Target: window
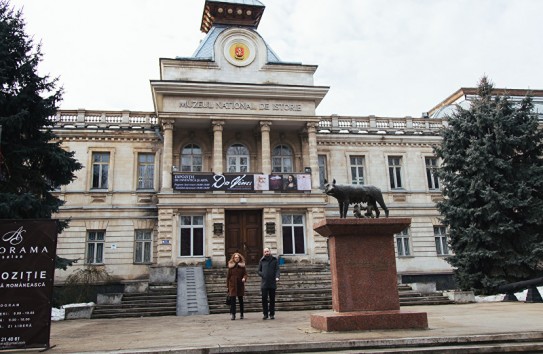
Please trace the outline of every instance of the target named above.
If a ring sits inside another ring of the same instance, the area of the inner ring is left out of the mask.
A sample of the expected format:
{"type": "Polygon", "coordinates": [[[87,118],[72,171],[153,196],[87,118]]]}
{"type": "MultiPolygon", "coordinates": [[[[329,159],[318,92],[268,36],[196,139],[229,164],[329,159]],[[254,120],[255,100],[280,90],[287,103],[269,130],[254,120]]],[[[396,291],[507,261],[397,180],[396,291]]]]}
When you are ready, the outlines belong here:
{"type": "Polygon", "coordinates": [[[293,155],[292,151],[289,146],[283,145],[278,145],[273,149],[272,154],[272,172],[279,173],[287,173],[293,171],[293,155]]]}
{"type": "Polygon", "coordinates": [[[92,155],[92,188],[97,189],[108,189],[108,177],[110,156],[110,152],[94,152],[92,155]]]}
{"type": "Polygon", "coordinates": [[[439,189],[439,182],[438,178],[436,174],[437,164],[437,158],[431,157],[426,157],[425,159],[426,171],[427,178],[428,188],[432,190],[435,190],[439,189]]]}
{"type": "Polygon", "coordinates": [[[86,264],[103,264],[104,252],[105,231],[87,231],[87,255],[86,264]]]}
{"type": "Polygon", "coordinates": [[[405,228],[401,233],[395,234],[397,249],[398,256],[409,256],[411,255],[410,251],[409,232],[409,228],[405,228]]]}
{"type": "Polygon", "coordinates": [[[135,230],[135,238],[134,263],[151,263],[152,257],[152,230],[135,230]]]}
{"type": "Polygon", "coordinates": [[[304,219],[304,215],[294,214],[282,214],[282,225],[283,247],[283,254],[305,254],[305,240],[304,219]]]}
{"type": "Polygon", "coordinates": [[[351,179],[351,184],[356,184],[363,185],[364,183],[364,168],[365,158],[362,156],[352,156],[350,157],[351,179]]]}
{"type": "Polygon", "coordinates": [[[203,225],[204,217],[200,215],[194,216],[181,216],[181,227],[179,249],[180,256],[204,256],[204,227],[203,225]]]}
{"type": "Polygon", "coordinates": [[[231,173],[240,172],[244,173],[249,171],[249,151],[244,145],[240,144],[234,144],[228,148],[227,153],[227,171],[231,173]]]}
{"type": "Polygon", "coordinates": [[[138,182],[137,189],[154,189],[154,171],[155,155],[150,153],[138,153],[138,182]]]}
{"type": "Polygon", "coordinates": [[[436,249],[437,255],[448,255],[449,253],[448,245],[447,241],[446,232],[446,228],[443,226],[434,226],[434,232],[436,249]]]}
{"type": "Polygon", "coordinates": [[[400,157],[394,156],[396,157],[389,157],[388,159],[389,171],[390,185],[391,189],[398,189],[402,188],[401,167],[402,158],[400,157]]]}
{"type": "Polygon", "coordinates": [[[327,159],[325,155],[318,155],[319,176],[320,189],[321,188],[322,190],[324,187],[325,182],[324,181],[328,179],[327,176],[327,159]]]}
{"type": "Polygon", "coordinates": [[[181,172],[202,172],[202,161],[203,161],[201,148],[197,145],[193,144],[188,144],[182,149],[181,156],[181,172]]]}

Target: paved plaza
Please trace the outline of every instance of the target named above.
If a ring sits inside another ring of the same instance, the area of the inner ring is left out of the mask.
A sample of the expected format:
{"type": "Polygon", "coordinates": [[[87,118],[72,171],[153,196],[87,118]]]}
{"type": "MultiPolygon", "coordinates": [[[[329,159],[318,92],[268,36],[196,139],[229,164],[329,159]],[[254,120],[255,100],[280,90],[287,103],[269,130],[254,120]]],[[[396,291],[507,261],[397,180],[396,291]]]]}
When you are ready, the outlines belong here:
{"type": "Polygon", "coordinates": [[[225,352],[264,352],[273,350],[277,352],[342,349],[347,345],[355,346],[365,343],[377,343],[385,341],[396,341],[400,344],[454,340],[458,338],[496,336],[513,336],[519,339],[527,337],[543,338],[543,304],[518,302],[492,302],[484,303],[402,307],[402,311],[427,312],[429,328],[425,330],[388,330],[341,332],[322,332],[310,327],[310,314],[328,311],[307,311],[277,312],[275,320],[262,320],[261,313],[247,313],[245,319],[232,321],[228,314],[220,314],[179,317],[175,316],[85,320],[70,320],[53,322],[50,343],[53,347],[47,353],[202,353],[225,352]]]}

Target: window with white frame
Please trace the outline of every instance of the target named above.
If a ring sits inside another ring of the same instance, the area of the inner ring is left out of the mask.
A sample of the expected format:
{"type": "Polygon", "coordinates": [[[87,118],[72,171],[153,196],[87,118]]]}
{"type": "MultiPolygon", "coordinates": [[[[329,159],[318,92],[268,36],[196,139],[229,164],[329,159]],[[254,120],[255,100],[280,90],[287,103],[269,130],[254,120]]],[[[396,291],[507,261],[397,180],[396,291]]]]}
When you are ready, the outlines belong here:
{"type": "Polygon", "coordinates": [[[203,159],[202,150],[199,145],[193,144],[188,144],[182,149],[181,156],[181,172],[202,172],[203,159]]]}
{"type": "Polygon", "coordinates": [[[278,145],[273,149],[272,154],[272,172],[277,173],[288,173],[293,171],[293,155],[292,151],[290,147],[286,145],[278,145]]]}
{"type": "Polygon", "coordinates": [[[134,263],[151,263],[152,259],[152,230],[135,230],[135,238],[134,259],[134,263]]]}
{"type": "Polygon", "coordinates": [[[183,257],[202,256],[204,255],[204,215],[185,215],[180,217],[180,232],[179,255],[183,257]]]}
{"type": "Polygon", "coordinates": [[[352,156],[350,157],[351,179],[351,184],[363,185],[364,183],[364,168],[365,160],[364,156],[352,156]]]}
{"type": "Polygon", "coordinates": [[[434,226],[434,233],[436,249],[437,255],[449,255],[449,251],[446,233],[446,227],[442,226],[434,226]]]}
{"type": "Polygon", "coordinates": [[[108,184],[110,156],[110,152],[92,152],[92,189],[108,189],[108,184]]]}
{"type": "Polygon", "coordinates": [[[87,251],[86,264],[103,264],[104,260],[104,251],[105,235],[105,231],[101,230],[95,230],[91,231],[87,231],[87,238],[86,245],[87,251]]]}
{"type": "Polygon", "coordinates": [[[402,157],[398,156],[389,156],[388,159],[389,176],[391,189],[400,189],[403,187],[402,182],[402,157]]]}
{"type": "Polygon", "coordinates": [[[137,174],[138,182],[137,189],[154,189],[154,182],[155,160],[155,155],[151,153],[138,153],[138,169],[137,174]]]}
{"type": "Polygon", "coordinates": [[[325,182],[324,181],[328,179],[327,174],[327,159],[326,155],[318,155],[319,176],[319,184],[321,189],[325,187],[324,186],[325,182]]]}
{"type": "Polygon", "coordinates": [[[411,256],[410,245],[409,228],[406,228],[399,233],[395,235],[397,249],[397,253],[399,257],[404,256],[411,256]]]}
{"type": "Polygon", "coordinates": [[[305,232],[304,215],[300,214],[282,214],[282,227],[283,249],[283,254],[294,255],[301,254],[305,254],[305,232]]]}
{"type": "Polygon", "coordinates": [[[232,144],[227,150],[227,171],[231,173],[239,172],[244,173],[249,171],[249,151],[244,145],[240,144],[232,144]]]}
{"type": "Polygon", "coordinates": [[[438,166],[437,163],[437,158],[433,157],[426,157],[425,159],[426,171],[428,187],[431,190],[438,190],[439,188],[439,182],[437,174],[436,175],[436,170],[438,166]]]}

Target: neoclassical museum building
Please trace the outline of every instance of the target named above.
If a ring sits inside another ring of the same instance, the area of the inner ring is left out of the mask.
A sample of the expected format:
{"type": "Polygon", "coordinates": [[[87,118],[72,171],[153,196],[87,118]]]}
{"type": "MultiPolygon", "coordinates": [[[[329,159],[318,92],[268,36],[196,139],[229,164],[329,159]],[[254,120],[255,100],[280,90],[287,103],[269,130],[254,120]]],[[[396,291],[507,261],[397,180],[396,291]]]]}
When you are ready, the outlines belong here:
{"type": "MultiPolygon", "coordinates": [[[[339,184],[375,185],[381,189],[391,217],[410,217],[411,226],[395,236],[399,282],[421,281],[450,282],[452,269],[445,259],[449,253],[446,236],[436,205],[442,196],[434,170],[441,162],[433,155],[433,146],[441,142],[440,130],[447,126],[447,115],[455,104],[465,104],[477,92],[473,89],[460,89],[419,117],[341,116],[316,116],[316,109],[331,87],[313,85],[317,66],[282,61],[257,31],[265,6],[257,0],[205,0],[200,30],[207,34],[190,57],[159,59],[161,79],[149,81],[155,111],[60,110],[52,120],[53,129],[66,149],[75,152],[75,156],[85,167],[77,172],[77,180],[54,192],[65,203],[55,218],[70,219],[70,226],[59,235],[57,251],[61,257],[80,260],[74,266],[56,273],[56,282],[61,284],[71,272],[86,266],[102,266],[118,281],[128,283],[148,280],[153,273],[194,265],[222,267],[233,252],[238,251],[246,256],[248,264],[256,264],[267,246],[287,264],[328,264],[327,240],[313,230],[313,225],[325,218],[340,217],[337,201],[323,193],[324,180],[335,180],[339,184]]],[[[541,109],[543,92],[533,91],[535,105],[541,109]]],[[[524,96],[523,90],[507,90],[513,96],[524,96]]],[[[347,217],[353,218],[352,206],[347,217]]]]}

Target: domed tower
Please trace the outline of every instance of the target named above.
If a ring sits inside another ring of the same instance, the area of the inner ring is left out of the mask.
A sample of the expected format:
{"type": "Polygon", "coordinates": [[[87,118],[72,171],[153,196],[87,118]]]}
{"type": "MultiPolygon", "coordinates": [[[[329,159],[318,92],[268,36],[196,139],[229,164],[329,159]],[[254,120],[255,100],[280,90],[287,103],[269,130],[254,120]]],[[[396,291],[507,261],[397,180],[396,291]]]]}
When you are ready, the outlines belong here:
{"type": "Polygon", "coordinates": [[[290,254],[296,260],[318,259],[327,262],[325,238],[315,237],[311,227],[315,217],[324,218],[325,197],[319,189],[319,172],[316,131],[319,120],[315,115],[316,108],[329,90],[327,86],[315,86],[313,78],[317,66],[282,61],[257,31],[265,6],[258,0],[206,0],[200,28],[206,35],[191,57],[160,58],[160,80],[151,81],[154,105],[163,138],[161,167],[162,175],[160,192],[158,196],[159,218],[157,262],[164,265],[185,262],[200,262],[199,256],[211,258],[213,262],[221,264],[234,252],[241,252],[250,264],[256,264],[265,246],[277,253],[290,254]],[[192,226],[182,224],[195,216],[204,224],[196,248],[192,236],[183,237],[184,228],[194,233],[192,226]],[[290,234],[280,228],[287,220],[297,220],[288,226],[290,234]],[[297,182],[286,188],[286,180],[297,182]]]}

